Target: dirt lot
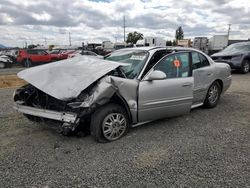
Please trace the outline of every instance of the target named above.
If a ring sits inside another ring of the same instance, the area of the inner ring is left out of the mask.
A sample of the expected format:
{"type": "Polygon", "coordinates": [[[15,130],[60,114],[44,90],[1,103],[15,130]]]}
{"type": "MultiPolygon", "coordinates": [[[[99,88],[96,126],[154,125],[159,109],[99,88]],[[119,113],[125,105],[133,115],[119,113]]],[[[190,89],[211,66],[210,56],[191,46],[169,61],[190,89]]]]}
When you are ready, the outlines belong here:
{"type": "Polygon", "coordinates": [[[16,75],[19,71],[24,70],[24,68],[10,68],[6,69],[0,69],[0,89],[7,88],[19,87],[25,84],[25,81],[18,78],[16,75]]]}
{"type": "Polygon", "coordinates": [[[131,130],[127,136],[115,142],[106,144],[97,144],[90,136],[84,137],[64,137],[51,127],[30,122],[20,114],[12,111],[12,95],[13,89],[0,89],[0,96],[0,187],[158,187],[250,187],[250,73],[246,75],[233,74],[233,84],[229,91],[222,98],[216,109],[206,109],[200,108],[193,110],[190,114],[176,118],[157,121],[131,130]]]}

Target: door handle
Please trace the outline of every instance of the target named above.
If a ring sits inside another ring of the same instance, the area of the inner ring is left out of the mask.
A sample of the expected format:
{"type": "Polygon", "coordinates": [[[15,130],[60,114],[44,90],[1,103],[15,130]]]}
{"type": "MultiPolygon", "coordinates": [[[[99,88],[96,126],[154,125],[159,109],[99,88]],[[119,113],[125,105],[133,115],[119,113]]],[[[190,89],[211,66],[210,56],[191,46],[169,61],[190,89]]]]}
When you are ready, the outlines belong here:
{"type": "Polygon", "coordinates": [[[192,83],[188,82],[186,83],[185,83],[181,86],[183,87],[187,87],[192,85],[192,83]]]}

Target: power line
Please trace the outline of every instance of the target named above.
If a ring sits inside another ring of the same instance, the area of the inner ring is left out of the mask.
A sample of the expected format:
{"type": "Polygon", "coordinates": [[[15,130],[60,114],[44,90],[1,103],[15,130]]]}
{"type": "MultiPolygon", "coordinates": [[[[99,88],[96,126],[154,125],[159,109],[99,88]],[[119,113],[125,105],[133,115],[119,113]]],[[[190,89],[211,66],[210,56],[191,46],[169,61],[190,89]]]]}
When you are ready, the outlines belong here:
{"type": "Polygon", "coordinates": [[[123,21],[124,33],[124,43],[126,39],[125,38],[125,26],[126,28],[125,21],[125,14],[124,17],[123,21]]]}
{"type": "Polygon", "coordinates": [[[233,24],[228,24],[228,39],[229,37],[231,26],[233,24]]]}
{"type": "Polygon", "coordinates": [[[71,47],[71,33],[69,31],[69,44],[71,47]]]}
{"type": "Polygon", "coordinates": [[[227,32],[228,38],[228,44],[229,42],[229,36],[230,34],[231,24],[228,24],[228,34],[227,32]]]}

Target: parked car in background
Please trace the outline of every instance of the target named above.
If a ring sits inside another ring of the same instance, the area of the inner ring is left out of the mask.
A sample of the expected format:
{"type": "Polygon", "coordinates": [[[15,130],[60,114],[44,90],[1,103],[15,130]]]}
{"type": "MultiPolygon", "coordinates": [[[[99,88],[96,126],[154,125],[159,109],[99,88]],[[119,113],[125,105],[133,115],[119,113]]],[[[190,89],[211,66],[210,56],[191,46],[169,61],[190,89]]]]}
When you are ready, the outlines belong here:
{"type": "Polygon", "coordinates": [[[211,56],[214,61],[217,62],[223,62],[229,64],[232,69],[236,69],[241,71],[244,74],[249,72],[250,70],[250,42],[239,42],[241,43],[237,43],[230,45],[223,50],[219,52],[214,54],[211,56]]]}
{"type": "Polygon", "coordinates": [[[59,58],[60,60],[67,59],[71,53],[72,54],[73,54],[77,52],[77,50],[66,50],[64,51],[63,51],[57,55],[59,55],[58,59],[59,58]]]}
{"type": "Polygon", "coordinates": [[[48,53],[44,50],[38,50],[28,49],[26,50],[22,49],[24,50],[19,50],[17,57],[17,62],[21,64],[26,67],[29,67],[34,65],[38,65],[55,61],[59,60],[58,58],[58,54],[50,54],[48,53]]]}
{"type": "Polygon", "coordinates": [[[0,58],[0,69],[6,68],[10,67],[13,63],[12,59],[10,59],[12,58],[6,55],[1,55],[0,58]]]}
{"type": "Polygon", "coordinates": [[[231,81],[231,70],[229,65],[224,63],[216,63],[207,55],[197,50],[189,48],[165,47],[144,47],[140,48],[129,48],[115,51],[104,59],[90,58],[87,56],[80,56],[66,60],[24,70],[18,73],[18,77],[30,83],[14,92],[15,109],[25,114],[30,120],[46,122],[49,119],[61,122],[62,129],[64,134],[72,133],[82,126],[87,129],[90,129],[93,136],[98,142],[107,142],[117,140],[126,134],[131,127],[137,126],[143,123],[168,117],[178,116],[187,113],[193,108],[201,106],[212,108],[216,106],[222,94],[230,87],[231,81]]]}
{"type": "Polygon", "coordinates": [[[71,58],[79,56],[91,56],[101,59],[103,59],[103,56],[97,54],[91,51],[83,50],[85,51],[78,50],[76,51],[75,52],[68,55],[68,58],[71,58]]]}

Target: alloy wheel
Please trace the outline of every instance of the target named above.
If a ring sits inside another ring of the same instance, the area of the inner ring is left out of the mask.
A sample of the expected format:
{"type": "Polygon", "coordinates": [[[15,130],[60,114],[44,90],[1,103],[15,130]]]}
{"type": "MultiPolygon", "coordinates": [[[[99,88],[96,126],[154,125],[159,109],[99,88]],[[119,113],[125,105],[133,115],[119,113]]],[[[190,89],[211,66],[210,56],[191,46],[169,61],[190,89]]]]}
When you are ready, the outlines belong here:
{"type": "Polygon", "coordinates": [[[112,113],[110,114],[104,118],[102,126],[103,136],[108,140],[116,140],[120,138],[125,132],[126,131],[127,123],[126,119],[124,115],[120,113],[112,113]]]}
{"type": "Polygon", "coordinates": [[[212,104],[216,102],[219,96],[219,88],[215,85],[213,85],[209,90],[209,94],[208,99],[211,104],[212,104]]]}
{"type": "Polygon", "coordinates": [[[250,66],[248,62],[245,63],[243,69],[244,67],[244,72],[247,72],[245,73],[249,72],[250,66]]]}

